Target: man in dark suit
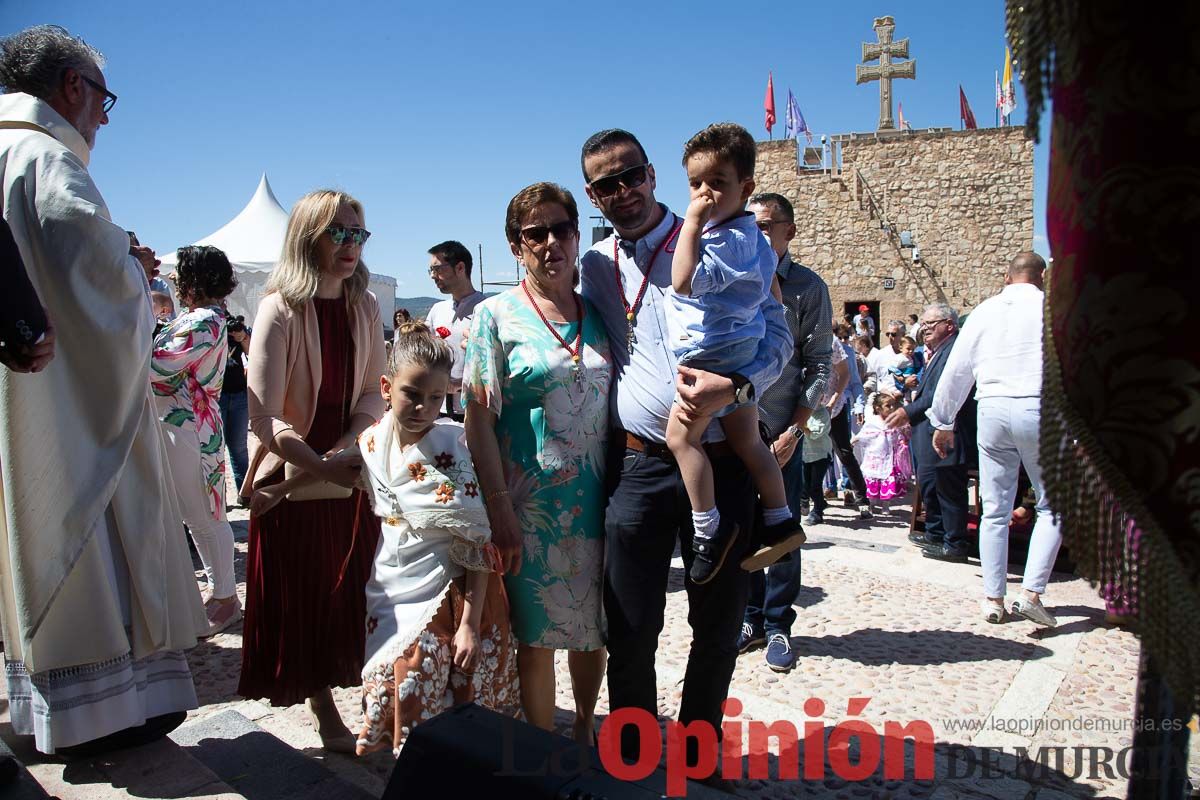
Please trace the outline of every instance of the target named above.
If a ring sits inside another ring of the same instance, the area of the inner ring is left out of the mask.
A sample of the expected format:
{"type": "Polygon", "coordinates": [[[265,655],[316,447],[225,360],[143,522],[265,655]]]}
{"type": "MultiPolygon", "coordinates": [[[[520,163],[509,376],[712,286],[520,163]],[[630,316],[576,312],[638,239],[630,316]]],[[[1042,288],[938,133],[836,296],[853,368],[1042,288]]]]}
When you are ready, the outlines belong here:
{"type": "Polygon", "coordinates": [[[944,561],[965,562],[969,548],[967,540],[967,466],[977,462],[976,439],[976,406],[973,389],[955,418],[955,447],[943,458],[935,452],[932,442],[933,430],[927,416],[945,364],[957,337],[957,313],[945,303],[927,306],[921,318],[921,329],[925,338],[926,364],[916,393],[912,402],[892,413],[885,422],[893,428],[908,424],[912,426],[911,450],[916,462],[917,479],[926,515],[925,533],[909,537],[924,549],[926,557],[944,561]]]}

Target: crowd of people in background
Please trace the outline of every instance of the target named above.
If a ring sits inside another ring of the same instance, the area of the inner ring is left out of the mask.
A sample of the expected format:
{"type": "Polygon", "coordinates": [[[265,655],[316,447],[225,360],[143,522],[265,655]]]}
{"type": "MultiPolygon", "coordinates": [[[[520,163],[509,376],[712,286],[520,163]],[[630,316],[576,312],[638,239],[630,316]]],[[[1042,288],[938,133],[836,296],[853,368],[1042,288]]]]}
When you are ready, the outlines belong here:
{"type": "MultiPolygon", "coordinates": [[[[682,555],[692,637],[678,720],[719,726],[737,655],[764,644],[766,665],[783,672],[797,663],[790,636],[801,579],[803,527],[823,524],[830,500],[842,500],[865,524],[919,495],[925,525],[909,537],[932,559],[961,563],[970,557],[968,476],[978,468],[984,618],[999,623],[1011,612],[1045,626],[1056,622],[1040,601],[1061,540],[1041,489],[1037,448],[1043,261],[1031,252],[1014,256],[1003,291],[974,310],[966,327],[944,302],[882,325],[865,305],[835,322],[827,284],[792,255],[797,213],[787,198],[754,183],[754,139],[735,124],[712,125],[691,139],[669,181],[688,183],[692,202],[681,217],[654,197],[660,174],[632,132],[603,129],[581,146],[586,198],[613,224],[613,233],[581,253],[577,199],[556,183],[534,182],[511,198],[502,225],[523,277],[518,286],[487,298],[473,283],[471,251],[452,239],[429,247],[428,277],[445,296],[420,323],[397,310],[389,343],[362,253],[370,236],[362,203],[342,191],[315,190],[292,207],[282,252],[251,326],[224,307],[237,282],[226,256],[212,247],[180,248],[172,286],[162,281],[153,252],[113,223],[86,167],[97,134],[117,99],[106,87],[100,54],[58,27],[38,26],[0,42],[0,178],[15,188],[0,203],[48,323],[38,342],[7,340],[0,388],[7,547],[0,585],[13,728],[46,753],[101,749],[163,735],[197,704],[183,650],[241,620],[226,502],[227,475],[250,514],[240,695],[286,706],[304,701],[327,750],[364,753],[399,747],[413,726],[466,699],[519,712],[535,726],[554,728],[556,650],[566,650],[575,708],[573,738],[594,744],[596,699],[606,678],[611,706],[659,711],[654,667],[673,553],[682,555]],[[1010,605],[1005,598],[1008,530],[1022,466],[1038,500],[1023,594],[1010,605]],[[331,687],[363,686],[364,717],[348,726],[335,707],[331,687]],[[206,585],[197,586],[182,535],[184,523],[202,562],[206,585]]],[[[634,760],[643,744],[636,726],[622,729],[621,752],[634,760]]]]}

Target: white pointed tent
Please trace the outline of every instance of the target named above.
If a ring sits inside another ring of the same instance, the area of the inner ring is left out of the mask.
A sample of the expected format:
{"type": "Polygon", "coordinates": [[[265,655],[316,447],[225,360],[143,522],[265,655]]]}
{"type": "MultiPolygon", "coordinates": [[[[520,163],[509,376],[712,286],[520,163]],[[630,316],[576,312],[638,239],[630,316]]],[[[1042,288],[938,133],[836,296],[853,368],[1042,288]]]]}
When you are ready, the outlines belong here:
{"type": "MultiPolygon", "coordinates": [[[[194,243],[216,247],[223,250],[233,265],[240,284],[228,298],[227,305],[231,313],[243,316],[251,326],[270,274],[281,253],[286,231],[288,214],[277,200],[264,173],[252,198],[237,216],[214,233],[194,243]]],[[[385,327],[390,328],[395,294],[395,278],[372,273],[370,289],[378,298],[385,327]]],[[[174,270],[175,252],[161,255],[162,264],[160,270],[164,276],[174,270]]]]}

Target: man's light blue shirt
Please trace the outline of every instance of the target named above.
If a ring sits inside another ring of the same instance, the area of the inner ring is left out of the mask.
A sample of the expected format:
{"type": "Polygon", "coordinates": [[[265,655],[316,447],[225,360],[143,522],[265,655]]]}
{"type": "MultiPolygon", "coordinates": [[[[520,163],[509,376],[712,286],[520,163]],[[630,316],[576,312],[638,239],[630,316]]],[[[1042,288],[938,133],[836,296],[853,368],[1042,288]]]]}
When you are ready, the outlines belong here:
{"type": "MultiPolygon", "coordinates": [[[[601,315],[610,339],[616,373],[610,394],[613,425],[652,442],[665,442],[666,425],[675,395],[676,363],[670,344],[666,320],[667,295],[671,290],[671,263],[674,251],[674,241],[659,249],[683,220],[662,206],[665,217],[654,229],[637,241],[622,240],[616,233],[594,245],[581,259],[581,292],[601,315]],[[634,322],[635,345],[632,357],[628,351],[625,302],[632,306],[645,275],[648,269],[649,281],[634,322]],[[613,265],[614,245],[618,254],[618,268],[613,265]]],[[[782,305],[769,296],[762,307],[765,329],[756,357],[744,373],[759,395],[775,382],[794,347],[782,305]]],[[[722,439],[719,423],[714,420],[705,439],[722,439]]]]}

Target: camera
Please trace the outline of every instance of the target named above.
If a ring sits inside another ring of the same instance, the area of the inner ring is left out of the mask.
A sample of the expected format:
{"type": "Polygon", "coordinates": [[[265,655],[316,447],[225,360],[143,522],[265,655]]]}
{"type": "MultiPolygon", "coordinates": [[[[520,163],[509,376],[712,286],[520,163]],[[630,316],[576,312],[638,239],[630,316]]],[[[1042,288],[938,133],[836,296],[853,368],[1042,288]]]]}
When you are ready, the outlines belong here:
{"type": "Polygon", "coordinates": [[[234,334],[241,334],[247,331],[244,315],[234,315],[226,309],[225,314],[227,321],[227,336],[228,346],[231,358],[237,358],[239,354],[245,352],[245,345],[239,339],[234,337],[234,334]]]}

